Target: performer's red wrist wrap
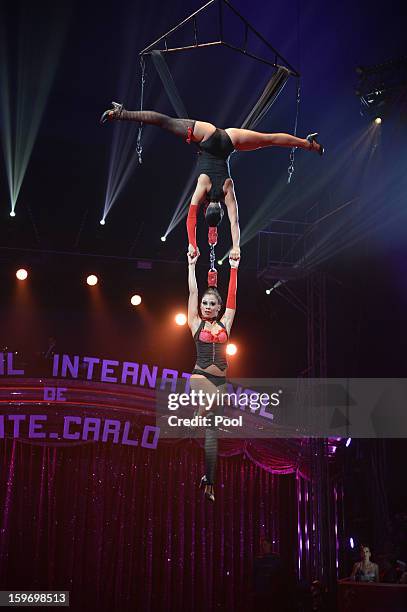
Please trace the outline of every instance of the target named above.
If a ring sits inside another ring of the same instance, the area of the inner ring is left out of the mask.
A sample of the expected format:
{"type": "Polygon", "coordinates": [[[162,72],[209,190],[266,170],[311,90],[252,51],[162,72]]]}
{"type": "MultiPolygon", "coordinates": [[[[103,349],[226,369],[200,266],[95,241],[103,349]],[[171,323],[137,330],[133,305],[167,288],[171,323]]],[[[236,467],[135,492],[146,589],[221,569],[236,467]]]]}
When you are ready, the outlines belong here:
{"type": "Polygon", "coordinates": [[[212,270],[209,270],[208,273],[208,287],[217,287],[217,273],[216,269],[212,270]]]}
{"type": "Polygon", "coordinates": [[[188,127],[187,130],[187,135],[186,142],[187,144],[191,144],[193,132],[193,127],[188,127]]]}
{"type": "Polygon", "coordinates": [[[197,215],[198,211],[198,205],[193,205],[191,204],[189,208],[186,224],[187,228],[188,238],[189,244],[193,245],[194,248],[197,249],[196,234],[197,215]]]}
{"type": "Polygon", "coordinates": [[[217,231],[217,227],[209,227],[208,232],[208,242],[211,246],[212,245],[216,246],[217,242],[218,235],[217,231]]]}
{"type": "Polygon", "coordinates": [[[230,275],[228,293],[226,304],[226,308],[230,308],[231,309],[236,310],[236,303],[237,281],[237,268],[230,268],[230,275]]]}

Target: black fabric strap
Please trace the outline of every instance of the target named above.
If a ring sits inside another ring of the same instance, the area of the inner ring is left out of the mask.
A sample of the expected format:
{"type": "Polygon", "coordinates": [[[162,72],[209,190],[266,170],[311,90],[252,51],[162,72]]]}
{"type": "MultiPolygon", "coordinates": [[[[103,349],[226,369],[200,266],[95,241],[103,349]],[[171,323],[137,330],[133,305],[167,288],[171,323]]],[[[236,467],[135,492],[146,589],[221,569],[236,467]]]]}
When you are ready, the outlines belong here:
{"type": "Polygon", "coordinates": [[[179,118],[188,118],[189,116],[176,86],[174,80],[167,64],[161,52],[159,51],[153,51],[151,55],[154,65],[161,80],[170,101],[176,113],[179,118]]]}
{"type": "Polygon", "coordinates": [[[290,75],[289,70],[283,66],[279,66],[277,70],[265,87],[259,99],[254,106],[243,122],[240,128],[249,129],[254,129],[267,113],[283,89],[287,82],[290,75]]]}

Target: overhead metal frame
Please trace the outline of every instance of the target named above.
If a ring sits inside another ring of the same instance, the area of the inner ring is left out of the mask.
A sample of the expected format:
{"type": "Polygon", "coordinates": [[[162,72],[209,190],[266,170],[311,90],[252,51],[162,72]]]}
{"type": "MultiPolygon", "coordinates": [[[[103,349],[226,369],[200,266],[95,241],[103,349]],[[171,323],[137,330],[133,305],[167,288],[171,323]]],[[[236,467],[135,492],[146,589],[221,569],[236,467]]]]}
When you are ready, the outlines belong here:
{"type": "Polygon", "coordinates": [[[275,68],[282,66],[288,69],[291,75],[296,77],[300,77],[300,73],[272,46],[270,42],[255,29],[246,18],[241,15],[232,5],[228,0],[210,0],[206,4],[190,15],[146,47],[139,53],[140,57],[148,55],[154,51],[158,51],[162,53],[169,53],[216,46],[223,46],[275,68]],[[202,42],[199,39],[197,16],[206,10],[214,4],[218,4],[217,37],[215,40],[202,42]],[[224,39],[224,5],[228,9],[233,12],[244,25],[244,36],[243,45],[238,47],[225,40],[224,39]],[[191,23],[192,25],[192,33],[193,41],[191,44],[182,46],[169,46],[167,39],[184,26],[191,23]],[[265,57],[260,56],[251,52],[248,48],[248,44],[249,31],[266,46],[274,57],[273,61],[265,57]]]}

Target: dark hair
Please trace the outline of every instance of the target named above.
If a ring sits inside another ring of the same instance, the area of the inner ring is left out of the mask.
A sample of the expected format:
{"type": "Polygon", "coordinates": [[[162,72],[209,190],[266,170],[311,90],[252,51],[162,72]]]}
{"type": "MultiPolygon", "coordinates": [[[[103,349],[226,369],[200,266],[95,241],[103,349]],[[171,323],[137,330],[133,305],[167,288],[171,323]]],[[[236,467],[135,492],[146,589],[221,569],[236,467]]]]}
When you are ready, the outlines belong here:
{"type": "Polygon", "coordinates": [[[210,202],[206,208],[205,213],[205,218],[207,223],[209,227],[214,227],[218,226],[221,222],[224,214],[224,212],[220,203],[221,202],[210,202]]]}
{"type": "Polygon", "coordinates": [[[202,297],[207,294],[211,294],[215,296],[219,303],[222,308],[222,299],[220,294],[216,287],[208,287],[206,291],[204,292],[202,297]]]}

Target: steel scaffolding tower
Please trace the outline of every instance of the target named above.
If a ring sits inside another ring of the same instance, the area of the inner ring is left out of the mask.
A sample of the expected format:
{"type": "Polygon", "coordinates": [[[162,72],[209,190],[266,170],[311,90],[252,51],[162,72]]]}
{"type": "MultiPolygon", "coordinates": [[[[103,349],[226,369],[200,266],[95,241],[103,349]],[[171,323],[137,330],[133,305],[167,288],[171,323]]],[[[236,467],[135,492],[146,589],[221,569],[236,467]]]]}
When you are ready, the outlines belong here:
{"type": "MultiPolygon", "coordinates": [[[[258,234],[258,279],[268,287],[270,292],[274,291],[283,297],[305,316],[307,332],[307,346],[306,369],[299,375],[304,377],[301,394],[304,409],[320,406],[319,410],[323,410],[323,391],[318,391],[319,397],[315,397],[315,385],[307,383],[307,379],[327,377],[327,319],[326,296],[326,276],[322,271],[308,267],[306,253],[312,249],[316,238],[317,220],[310,221],[309,217],[319,211],[314,208],[306,221],[284,221],[273,219],[267,229],[258,234]]],[[[337,579],[336,536],[333,517],[334,509],[333,488],[330,484],[328,453],[328,440],[321,438],[310,438],[311,494],[311,510],[314,517],[309,564],[305,571],[305,577],[309,579],[319,579],[331,590],[337,579]]]]}

